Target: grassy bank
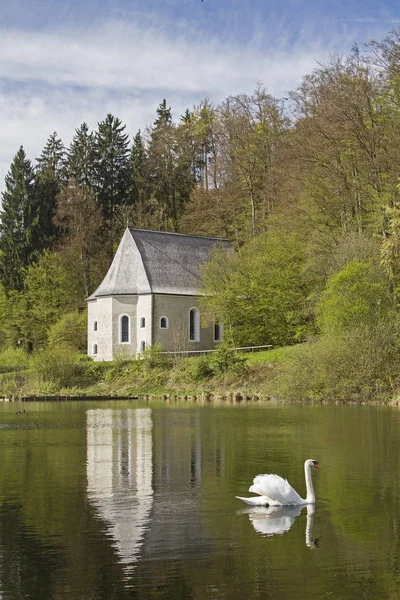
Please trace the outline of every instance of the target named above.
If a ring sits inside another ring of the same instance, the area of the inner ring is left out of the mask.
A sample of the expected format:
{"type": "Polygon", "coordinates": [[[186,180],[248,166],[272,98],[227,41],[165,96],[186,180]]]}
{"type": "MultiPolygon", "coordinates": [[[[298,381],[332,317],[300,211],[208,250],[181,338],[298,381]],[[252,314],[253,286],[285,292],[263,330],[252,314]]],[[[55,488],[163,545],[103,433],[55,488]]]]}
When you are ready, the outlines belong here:
{"type": "Polygon", "coordinates": [[[360,341],[357,336],[350,339],[342,339],[340,346],[337,339],[331,341],[327,338],[311,343],[260,352],[236,355],[228,347],[221,347],[219,351],[204,357],[172,359],[165,358],[157,348],[147,351],[142,359],[132,361],[94,362],[85,355],[72,353],[69,349],[46,350],[31,356],[25,354],[20,350],[8,350],[0,354],[0,396],[10,398],[25,396],[124,396],[169,394],[182,396],[209,393],[219,396],[235,394],[267,400],[271,399],[286,402],[387,402],[395,400],[398,396],[400,373],[397,357],[388,346],[363,345],[360,350],[360,341]]]}

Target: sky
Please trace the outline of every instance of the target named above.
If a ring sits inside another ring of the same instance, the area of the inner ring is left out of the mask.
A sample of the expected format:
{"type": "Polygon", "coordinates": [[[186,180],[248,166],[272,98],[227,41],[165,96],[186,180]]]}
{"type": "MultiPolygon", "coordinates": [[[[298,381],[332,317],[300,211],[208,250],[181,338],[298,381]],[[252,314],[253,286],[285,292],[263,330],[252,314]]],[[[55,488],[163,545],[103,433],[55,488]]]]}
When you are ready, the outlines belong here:
{"type": "Polygon", "coordinates": [[[94,130],[109,112],[121,119],[131,137],[154,121],[158,104],[165,98],[175,119],[205,98],[216,104],[228,96],[252,92],[259,82],[273,95],[281,99],[299,85],[303,77],[335,53],[347,54],[356,42],[362,52],[364,44],[372,39],[380,40],[400,24],[400,2],[389,0],[232,0],[5,0],[0,3],[0,190],[4,190],[4,178],[18,149],[22,145],[32,162],[39,156],[50,134],[56,131],[66,146],[70,143],[76,129],[85,121],[94,130]]]}

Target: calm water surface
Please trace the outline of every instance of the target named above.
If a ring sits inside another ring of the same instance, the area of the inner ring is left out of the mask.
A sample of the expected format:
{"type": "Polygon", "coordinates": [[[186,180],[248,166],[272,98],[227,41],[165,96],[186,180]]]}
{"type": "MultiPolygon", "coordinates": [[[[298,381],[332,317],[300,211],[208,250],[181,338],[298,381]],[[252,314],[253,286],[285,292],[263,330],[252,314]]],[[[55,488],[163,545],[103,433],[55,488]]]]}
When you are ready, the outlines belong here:
{"type": "Polygon", "coordinates": [[[51,403],[0,404],[0,596],[2,600],[26,599],[117,600],[121,599],[226,600],[258,599],[303,600],[326,598],[342,600],[379,599],[400,600],[400,409],[371,407],[285,407],[253,405],[227,407],[190,405],[138,404],[131,402],[51,403]],[[246,495],[255,474],[273,471],[287,478],[301,495],[305,494],[303,463],[306,458],[318,459],[322,471],[313,471],[317,500],[315,510],[285,509],[272,512],[265,509],[248,509],[234,495],[246,495]]]}

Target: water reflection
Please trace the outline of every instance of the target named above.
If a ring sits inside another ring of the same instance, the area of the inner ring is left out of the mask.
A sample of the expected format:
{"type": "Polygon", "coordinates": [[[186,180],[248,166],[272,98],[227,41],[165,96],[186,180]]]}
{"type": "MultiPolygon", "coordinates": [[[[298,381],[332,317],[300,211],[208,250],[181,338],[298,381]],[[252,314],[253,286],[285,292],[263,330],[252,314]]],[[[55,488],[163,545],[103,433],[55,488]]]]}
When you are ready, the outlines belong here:
{"type": "Polygon", "coordinates": [[[256,532],[269,536],[276,535],[281,535],[289,531],[296,519],[301,513],[304,508],[307,508],[305,538],[306,545],[310,548],[318,547],[319,543],[319,539],[313,539],[313,527],[315,511],[315,505],[300,505],[298,506],[269,507],[259,506],[250,507],[239,511],[239,514],[248,514],[251,523],[256,532]]]}
{"type": "Polygon", "coordinates": [[[87,410],[87,492],[89,501],[95,506],[101,517],[107,524],[110,536],[116,549],[121,563],[125,565],[125,572],[129,572],[137,561],[145,533],[148,528],[153,501],[152,472],[152,424],[151,409],[146,408],[133,410],[87,410]]]}

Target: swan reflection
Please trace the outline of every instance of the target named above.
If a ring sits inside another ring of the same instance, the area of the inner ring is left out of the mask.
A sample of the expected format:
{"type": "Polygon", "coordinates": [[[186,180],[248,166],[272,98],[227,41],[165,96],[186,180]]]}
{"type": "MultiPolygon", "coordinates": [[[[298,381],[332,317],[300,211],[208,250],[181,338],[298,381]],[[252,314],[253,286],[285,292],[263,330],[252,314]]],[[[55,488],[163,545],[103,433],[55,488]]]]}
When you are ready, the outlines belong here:
{"type": "Polygon", "coordinates": [[[150,409],[123,410],[108,410],[98,409],[87,411],[87,491],[89,500],[96,508],[107,525],[109,534],[117,551],[120,560],[126,567],[126,571],[131,570],[132,566],[138,559],[138,554],[143,542],[143,536],[149,525],[153,499],[152,476],[152,421],[150,409]]]}
{"type": "Polygon", "coordinates": [[[310,548],[318,547],[319,543],[319,539],[314,539],[312,536],[313,525],[315,512],[315,505],[311,504],[299,506],[283,506],[279,507],[273,506],[256,506],[243,509],[238,514],[248,514],[251,522],[255,531],[263,535],[271,536],[274,535],[281,535],[287,532],[292,526],[295,520],[300,514],[305,507],[307,510],[306,520],[305,541],[306,545],[310,548]]]}

